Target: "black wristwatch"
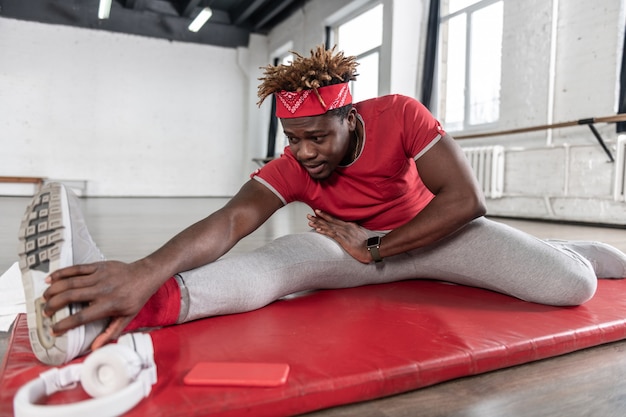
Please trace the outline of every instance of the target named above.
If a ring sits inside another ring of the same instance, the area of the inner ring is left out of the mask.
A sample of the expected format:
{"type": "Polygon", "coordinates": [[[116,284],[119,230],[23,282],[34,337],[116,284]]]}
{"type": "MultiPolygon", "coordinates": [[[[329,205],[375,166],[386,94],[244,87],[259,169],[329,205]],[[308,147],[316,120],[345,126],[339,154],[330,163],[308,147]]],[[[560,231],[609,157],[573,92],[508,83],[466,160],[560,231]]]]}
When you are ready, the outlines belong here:
{"type": "Polygon", "coordinates": [[[382,257],[380,255],[379,250],[381,242],[381,237],[379,236],[375,236],[367,239],[366,244],[368,251],[369,251],[374,262],[378,263],[383,261],[382,257]]]}

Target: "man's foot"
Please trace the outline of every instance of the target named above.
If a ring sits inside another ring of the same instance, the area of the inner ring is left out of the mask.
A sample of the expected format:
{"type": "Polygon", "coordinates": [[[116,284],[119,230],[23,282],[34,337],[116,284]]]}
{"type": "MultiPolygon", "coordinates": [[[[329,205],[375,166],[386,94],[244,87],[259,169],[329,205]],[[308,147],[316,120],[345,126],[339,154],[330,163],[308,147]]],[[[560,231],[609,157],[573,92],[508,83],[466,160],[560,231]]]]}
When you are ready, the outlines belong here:
{"type": "Polygon", "coordinates": [[[610,245],[601,242],[589,241],[546,240],[550,244],[567,248],[579,254],[590,262],[598,278],[626,278],[626,255],[618,249],[610,245]]]}
{"type": "Polygon", "coordinates": [[[51,183],[44,186],[33,198],[26,210],[19,231],[19,262],[25,295],[30,342],[36,357],[44,363],[51,365],[63,364],[88,351],[92,341],[105,327],[106,321],[95,322],[75,328],[58,337],[52,336],[51,329],[53,324],[79,311],[83,306],[79,304],[72,304],[58,311],[51,317],[44,317],[43,312],[44,302],[41,296],[47,287],[44,279],[57,269],[73,265],[90,263],[103,260],[103,256],[90,236],[80,209],[78,198],[61,184],[51,183]]]}

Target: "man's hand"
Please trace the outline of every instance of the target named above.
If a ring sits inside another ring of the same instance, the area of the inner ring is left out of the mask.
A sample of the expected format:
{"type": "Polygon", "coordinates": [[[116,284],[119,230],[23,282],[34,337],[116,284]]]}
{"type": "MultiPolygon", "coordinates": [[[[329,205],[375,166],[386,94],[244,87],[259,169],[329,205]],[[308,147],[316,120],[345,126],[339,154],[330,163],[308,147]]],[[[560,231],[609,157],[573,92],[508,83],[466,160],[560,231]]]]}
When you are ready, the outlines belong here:
{"type": "Polygon", "coordinates": [[[108,342],[117,338],[136,315],[154,292],[158,289],[160,282],[141,275],[143,270],[136,263],[130,264],[113,261],[107,261],[84,265],[77,265],[57,270],[48,277],[50,285],[43,295],[46,302],[44,309],[44,314],[51,316],[60,309],[72,303],[85,303],[85,307],[76,313],[54,324],[53,331],[57,336],[73,328],[99,320],[110,318],[111,320],[107,327],[92,343],[92,350],[100,347],[108,342]]]}
{"type": "Polygon", "coordinates": [[[343,248],[347,252],[358,261],[366,264],[372,261],[371,257],[365,245],[368,235],[365,229],[353,222],[345,222],[319,210],[315,210],[315,215],[307,215],[309,226],[321,234],[330,237],[339,243],[343,248]]]}

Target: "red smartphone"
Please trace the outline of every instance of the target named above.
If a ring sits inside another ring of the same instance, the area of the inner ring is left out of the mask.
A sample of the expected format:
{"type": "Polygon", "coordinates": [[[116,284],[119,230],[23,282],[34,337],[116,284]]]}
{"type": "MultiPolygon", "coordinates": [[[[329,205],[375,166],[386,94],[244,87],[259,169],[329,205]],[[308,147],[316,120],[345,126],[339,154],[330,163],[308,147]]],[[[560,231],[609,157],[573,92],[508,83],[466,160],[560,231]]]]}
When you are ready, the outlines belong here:
{"type": "Polygon", "coordinates": [[[275,387],[283,384],[286,382],[290,369],[288,364],[284,363],[256,363],[234,362],[200,362],[195,365],[185,376],[183,380],[186,385],[237,386],[260,387],[275,387]]]}

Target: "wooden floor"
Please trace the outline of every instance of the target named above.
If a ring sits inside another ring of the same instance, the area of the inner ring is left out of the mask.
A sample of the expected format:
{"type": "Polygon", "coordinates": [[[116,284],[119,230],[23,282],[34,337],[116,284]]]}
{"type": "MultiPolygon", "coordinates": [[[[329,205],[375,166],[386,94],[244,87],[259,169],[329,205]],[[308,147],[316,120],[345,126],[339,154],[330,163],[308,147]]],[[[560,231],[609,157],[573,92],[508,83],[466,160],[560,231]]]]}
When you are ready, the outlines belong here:
{"type": "MultiPolygon", "coordinates": [[[[317,417],[343,416],[380,417],[422,416],[471,417],[509,416],[620,417],[626,416],[626,341],[605,345],[542,361],[439,384],[416,391],[387,398],[320,411],[309,415],[317,417]]],[[[81,200],[92,235],[108,259],[128,261],[147,255],[184,227],[202,218],[225,203],[225,199],[180,198],[126,199],[91,198],[81,200]]],[[[626,251],[626,230],[622,229],[565,225],[541,222],[496,219],[543,238],[602,240],[626,251]]],[[[262,227],[235,247],[234,252],[247,251],[283,234],[307,230],[305,214],[310,210],[301,204],[285,207],[262,227]]],[[[17,233],[21,216],[29,198],[0,197],[0,272],[5,272],[16,259],[17,233]]],[[[6,352],[7,334],[0,332],[0,358],[6,352]]]]}

